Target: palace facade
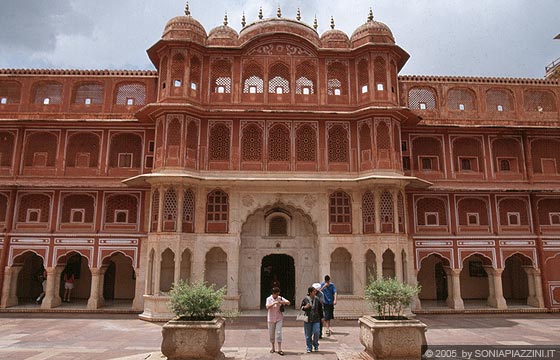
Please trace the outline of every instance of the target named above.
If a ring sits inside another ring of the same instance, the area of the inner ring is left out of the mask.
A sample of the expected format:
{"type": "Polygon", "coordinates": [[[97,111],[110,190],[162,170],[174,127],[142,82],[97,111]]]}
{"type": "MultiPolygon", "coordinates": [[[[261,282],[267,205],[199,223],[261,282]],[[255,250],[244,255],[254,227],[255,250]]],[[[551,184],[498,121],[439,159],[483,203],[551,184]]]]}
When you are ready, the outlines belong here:
{"type": "Polygon", "coordinates": [[[337,316],[357,316],[367,311],[362,297],[368,279],[384,276],[423,286],[413,308],[417,311],[446,311],[463,309],[541,311],[560,307],[560,89],[558,79],[489,78],[397,75],[410,56],[396,44],[390,28],[370,16],[349,36],[334,27],[323,33],[297,19],[260,17],[237,32],[226,23],[207,32],[186,8],[185,15],[169,20],[159,41],[147,51],[157,71],[51,70],[0,70],[0,275],[2,308],[126,308],[142,312],[141,318],[155,320],[169,317],[165,294],[178,279],[200,280],[227,288],[225,310],[261,309],[273,281],[279,282],[285,296],[299,302],[310,284],[330,274],[339,291],[337,316]],[[64,271],[76,275],[72,304],[61,303],[64,271]],[[46,295],[39,306],[33,303],[42,289],[38,277],[44,267],[47,274],[46,295]]]}

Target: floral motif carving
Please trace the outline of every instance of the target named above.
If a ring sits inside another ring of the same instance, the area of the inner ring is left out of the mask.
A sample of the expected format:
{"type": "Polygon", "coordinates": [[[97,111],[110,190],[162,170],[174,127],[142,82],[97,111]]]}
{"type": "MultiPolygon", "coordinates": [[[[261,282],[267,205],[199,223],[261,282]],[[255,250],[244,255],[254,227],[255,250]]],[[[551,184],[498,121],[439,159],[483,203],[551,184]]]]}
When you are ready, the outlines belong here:
{"type": "Polygon", "coordinates": [[[254,204],[254,200],[252,196],[248,194],[246,194],[242,199],[242,204],[246,207],[250,207],[254,204]]]}

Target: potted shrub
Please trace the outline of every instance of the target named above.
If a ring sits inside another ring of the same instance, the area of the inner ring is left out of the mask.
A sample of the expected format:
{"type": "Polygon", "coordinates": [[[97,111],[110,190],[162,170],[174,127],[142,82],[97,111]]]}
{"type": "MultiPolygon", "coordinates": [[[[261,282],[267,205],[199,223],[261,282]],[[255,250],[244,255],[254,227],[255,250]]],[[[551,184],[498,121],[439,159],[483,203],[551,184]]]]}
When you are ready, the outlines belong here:
{"type": "Polygon", "coordinates": [[[422,347],[427,344],[425,335],[426,325],[418,320],[406,318],[403,312],[411,303],[420,290],[419,286],[413,286],[394,279],[379,279],[370,282],[365,290],[365,299],[376,310],[377,316],[364,316],[359,319],[360,327],[360,341],[365,348],[365,352],[374,359],[412,359],[416,360],[421,358],[422,347]]]}
{"type": "Polygon", "coordinates": [[[169,294],[169,305],[176,317],[168,322],[163,326],[162,333],[163,338],[161,348],[162,353],[170,360],[203,359],[215,359],[224,358],[221,348],[225,339],[225,321],[223,317],[218,316],[225,294],[225,288],[216,290],[213,286],[207,286],[201,282],[190,284],[182,280],[174,284],[169,294]]]}

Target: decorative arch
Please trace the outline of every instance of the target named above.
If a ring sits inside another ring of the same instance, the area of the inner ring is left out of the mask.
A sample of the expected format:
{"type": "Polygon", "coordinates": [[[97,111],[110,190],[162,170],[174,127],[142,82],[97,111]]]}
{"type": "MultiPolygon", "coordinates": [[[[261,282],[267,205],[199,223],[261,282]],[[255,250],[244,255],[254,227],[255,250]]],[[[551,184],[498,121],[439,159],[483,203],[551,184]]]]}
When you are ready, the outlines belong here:
{"type": "Polygon", "coordinates": [[[109,260],[113,255],[120,254],[127,258],[131,260],[131,264],[134,266],[137,266],[137,259],[135,255],[128,254],[127,252],[120,249],[113,249],[115,250],[110,250],[103,252],[99,260],[99,263],[105,265],[107,264],[107,260],[109,260]]]}
{"type": "Polygon", "coordinates": [[[109,159],[109,168],[135,168],[137,169],[141,167],[142,161],[142,148],[143,150],[142,136],[135,133],[118,133],[112,135],[110,140],[109,159]]]}
{"type": "Polygon", "coordinates": [[[332,193],[329,197],[329,223],[330,233],[343,233],[347,234],[352,233],[352,210],[351,203],[352,205],[351,197],[344,191],[339,190],[332,193]]]}
{"type": "Polygon", "coordinates": [[[409,90],[408,95],[408,104],[409,108],[416,110],[433,110],[438,108],[437,103],[437,94],[436,90],[430,87],[414,87],[409,90]]]}
{"type": "Polygon", "coordinates": [[[465,88],[457,87],[448,90],[447,95],[447,109],[454,111],[477,111],[476,101],[476,97],[474,93],[471,89],[465,88]]]}
{"type": "Polygon", "coordinates": [[[243,75],[242,79],[243,91],[244,94],[264,94],[264,73],[263,69],[261,65],[254,61],[249,61],[243,65],[243,75]]]}
{"type": "Polygon", "coordinates": [[[274,124],[269,128],[268,133],[268,161],[289,162],[291,157],[291,142],[290,129],[284,124],[274,124]]]}
{"type": "Polygon", "coordinates": [[[26,136],[24,162],[24,166],[29,167],[54,167],[56,163],[58,144],[58,134],[45,131],[39,131],[30,133],[26,136]]]}
{"type": "Polygon", "coordinates": [[[348,66],[345,62],[337,60],[327,61],[327,95],[332,96],[348,96],[348,66]]]}
{"type": "Polygon", "coordinates": [[[103,83],[97,82],[87,82],[83,83],[79,83],[74,86],[72,93],[72,99],[71,97],[72,104],[81,105],[99,105],[103,104],[104,96],[104,87],[103,83]]]}
{"type": "Polygon", "coordinates": [[[93,268],[93,249],[90,247],[74,247],[70,249],[64,248],[55,248],[54,255],[54,265],[65,265],[67,258],[77,254],[87,259],[87,263],[89,268],[93,268]],[[60,263],[62,259],[64,259],[64,263],[60,263]]]}
{"type": "Polygon", "coordinates": [[[115,87],[114,103],[117,105],[133,106],[144,105],[146,104],[146,84],[139,82],[119,82],[115,87]]]}
{"type": "Polygon", "coordinates": [[[53,104],[62,104],[62,92],[63,86],[61,83],[54,81],[40,81],[33,84],[31,94],[32,92],[32,100],[34,104],[48,105],[53,104]]]}
{"type": "Polygon", "coordinates": [[[228,272],[227,253],[220,247],[212,247],[206,254],[205,258],[205,262],[204,281],[209,285],[215,285],[216,290],[227,286],[228,272]]]}
{"type": "Polygon", "coordinates": [[[100,143],[100,135],[92,132],[80,132],[69,135],[66,154],[66,166],[74,168],[97,168],[99,165],[100,143]]]}
{"type": "Polygon", "coordinates": [[[36,249],[30,248],[29,248],[15,254],[11,256],[8,262],[8,266],[12,266],[21,263],[18,261],[23,261],[25,258],[31,254],[34,254],[41,258],[44,266],[46,267],[47,265],[47,261],[46,259],[47,255],[36,249]]]}
{"type": "Polygon", "coordinates": [[[286,94],[290,93],[290,73],[289,66],[279,60],[271,65],[269,69],[268,92],[271,94],[286,94]]]}
{"type": "Polygon", "coordinates": [[[495,88],[491,88],[486,93],[486,111],[495,113],[498,112],[509,112],[515,110],[514,103],[514,97],[511,91],[507,89],[495,88]]]}
{"type": "Polygon", "coordinates": [[[333,278],[337,280],[337,292],[340,294],[353,294],[353,280],[352,259],[352,255],[346,248],[342,247],[338,247],[331,253],[330,266],[330,273],[333,278]]]}

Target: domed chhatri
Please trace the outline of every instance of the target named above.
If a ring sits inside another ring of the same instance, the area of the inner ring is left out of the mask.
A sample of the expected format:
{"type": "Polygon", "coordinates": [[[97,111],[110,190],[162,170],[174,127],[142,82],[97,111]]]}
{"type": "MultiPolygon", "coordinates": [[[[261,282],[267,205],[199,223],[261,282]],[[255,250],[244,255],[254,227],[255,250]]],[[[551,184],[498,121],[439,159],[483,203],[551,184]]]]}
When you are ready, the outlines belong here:
{"type": "Polygon", "coordinates": [[[168,40],[189,40],[199,44],[204,45],[207,37],[206,30],[195,18],[191,16],[188,1],[185,7],[185,15],[175,17],[168,21],[163,32],[162,38],[168,40]]]}
{"type": "Polygon", "coordinates": [[[210,31],[207,40],[207,45],[212,46],[236,46],[238,42],[238,35],[237,31],[232,28],[228,26],[228,18],[226,13],[224,17],[224,21],[222,25],[214,28],[210,31]]]}
{"type": "Polygon", "coordinates": [[[326,31],[322,34],[320,39],[323,48],[350,48],[350,42],[348,37],[346,33],[342,31],[335,28],[334,18],[331,16],[331,29],[326,31]]]}
{"type": "Polygon", "coordinates": [[[350,39],[351,45],[355,48],[368,43],[385,43],[394,44],[395,42],[393,35],[389,27],[385,24],[381,22],[374,20],[373,16],[373,12],[370,7],[368,18],[366,23],[357,28],[353,33],[350,39]]]}

